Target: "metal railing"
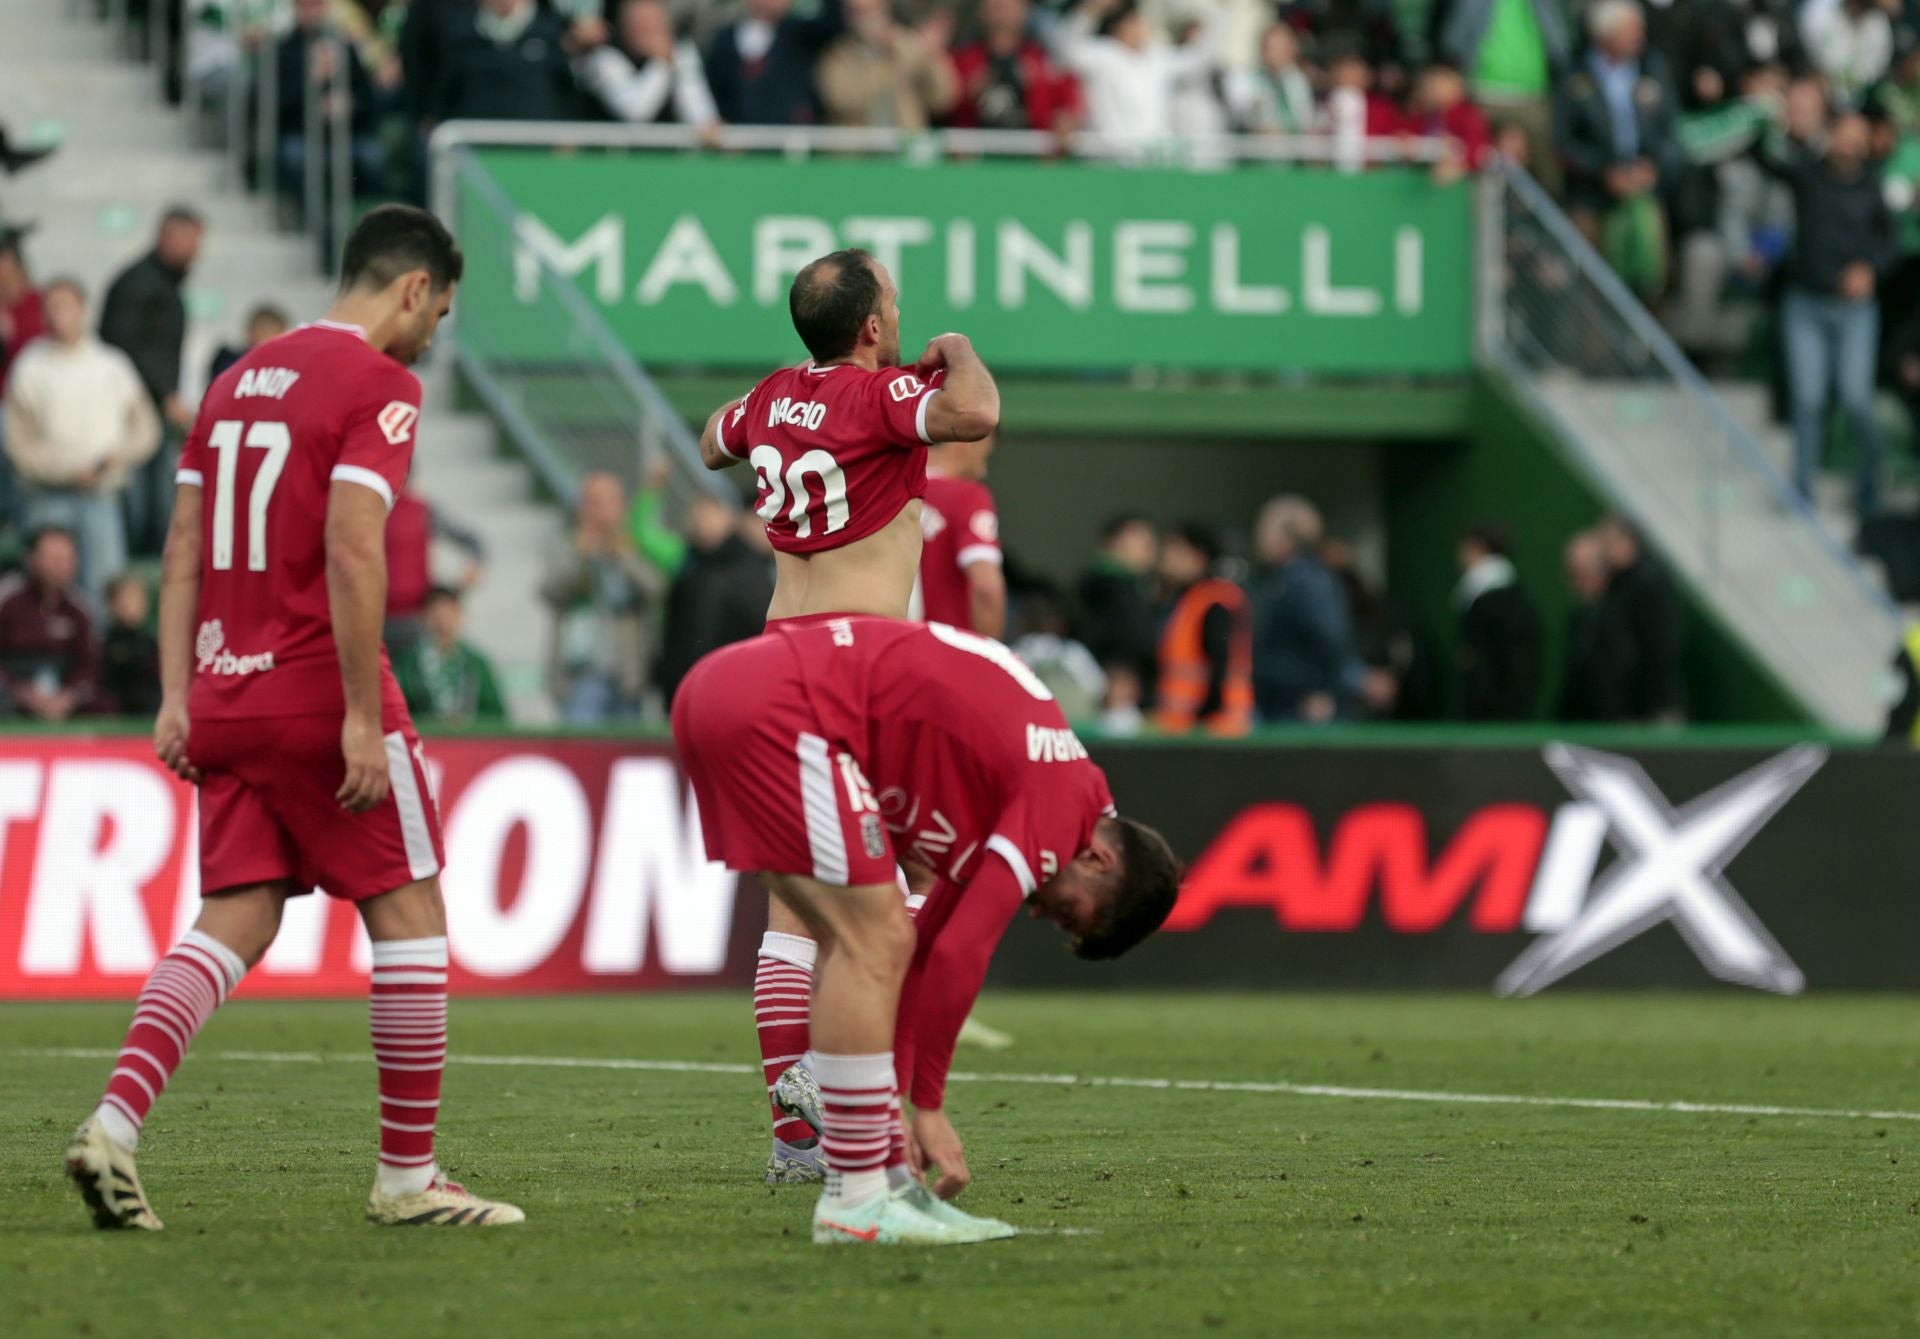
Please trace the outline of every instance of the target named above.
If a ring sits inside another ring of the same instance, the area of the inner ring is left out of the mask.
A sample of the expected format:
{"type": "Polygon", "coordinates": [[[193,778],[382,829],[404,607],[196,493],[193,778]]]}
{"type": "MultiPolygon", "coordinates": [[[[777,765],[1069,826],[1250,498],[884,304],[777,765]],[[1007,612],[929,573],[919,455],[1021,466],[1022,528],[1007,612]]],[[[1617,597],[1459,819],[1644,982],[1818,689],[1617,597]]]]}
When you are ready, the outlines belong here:
{"type": "Polygon", "coordinates": [[[1729,410],[1625,283],[1525,170],[1510,165],[1494,169],[1481,184],[1481,351],[1556,429],[1597,484],[1640,522],[1675,566],[1710,595],[1794,688],[1831,721],[1857,727],[1875,709],[1872,682],[1897,636],[1898,612],[1886,595],[1820,521],[1774,460],[1729,410]]]}
{"type": "Polygon", "coordinates": [[[543,257],[519,247],[521,213],[473,153],[451,149],[442,156],[435,180],[445,192],[435,198],[436,211],[457,234],[469,265],[509,271],[533,262],[533,283],[515,318],[544,351],[537,363],[500,357],[459,338],[458,311],[447,333],[462,372],[554,495],[570,502],[584,473],[610,469],[632,484],[663,458],[674,466],[666,484],[670,502],[683,503],[699,491],[737,502],[738,491],[702,465],[697,438],[584,296],[543,257]]]}

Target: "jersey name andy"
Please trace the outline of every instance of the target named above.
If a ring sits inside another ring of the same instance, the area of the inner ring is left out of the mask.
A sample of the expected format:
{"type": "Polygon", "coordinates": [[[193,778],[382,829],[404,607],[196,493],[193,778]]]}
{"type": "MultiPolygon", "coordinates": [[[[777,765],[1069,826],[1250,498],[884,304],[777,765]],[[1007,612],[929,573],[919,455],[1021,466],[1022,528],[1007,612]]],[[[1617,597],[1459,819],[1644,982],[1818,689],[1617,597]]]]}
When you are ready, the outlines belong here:
{"type": "Polygon", "coordinates": [[[300,378],[301,373],[282,367],[258,367],[244,371],[231,393],[233,399],[256,397],[282,399],[300,378]]]}

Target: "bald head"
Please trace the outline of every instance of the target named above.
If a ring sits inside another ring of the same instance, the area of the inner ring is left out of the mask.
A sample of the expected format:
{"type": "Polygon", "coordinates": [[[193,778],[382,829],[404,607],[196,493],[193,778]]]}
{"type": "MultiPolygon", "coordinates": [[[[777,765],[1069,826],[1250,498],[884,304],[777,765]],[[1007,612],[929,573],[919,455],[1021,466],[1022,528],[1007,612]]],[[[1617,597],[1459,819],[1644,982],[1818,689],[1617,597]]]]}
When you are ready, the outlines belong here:
{"type": "Polygon", "coordinates": [[[876,366],[895,366],[899,357],[897,297],[891,277],[867,251],[850,248],[816,259],[797,274],[790,291],[790,311],[797,334],[816,362],[829,363],[857,359],[871,351],[876,366]]]}
{"type": "Polygon", "coordinates": [[[1270,500],[1261,511],[1257,524],[1256,543],[1260,560],[1271,565],[1285,563],[1301,552],[1315,550],[1321,541],[1323,529],[1320,515],[1312,503],[1297,495],[1281,495],[1270,500]]]}

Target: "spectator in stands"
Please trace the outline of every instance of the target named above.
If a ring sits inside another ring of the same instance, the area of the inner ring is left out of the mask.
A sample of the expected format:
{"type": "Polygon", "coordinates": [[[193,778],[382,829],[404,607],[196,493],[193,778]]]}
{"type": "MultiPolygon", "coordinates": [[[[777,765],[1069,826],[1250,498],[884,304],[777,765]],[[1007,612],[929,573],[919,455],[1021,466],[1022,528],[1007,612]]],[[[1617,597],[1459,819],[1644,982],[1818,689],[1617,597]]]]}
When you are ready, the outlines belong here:
{"type": "MultiPolygon", "coordinates": [[[[178,437],[190,428],[193,415],[180,393],[187,315],[182,289],[202,246],[205,225],[193,209],[178,204],[164,212],[153,249],[122,272],[109,287],[100,314],[99,337],[130,357],[165,425],[177,437],[171,447],[157,452],[129,479],[124,494],[127,542],[134,554],[158,554],[171,511],[178,437]]],[[[100,578],[118,569],[110,566],[100,578]]]]}
{"type": "Polygon", "coordinates": [[[1375,71],[1358,48],[1335,51],[1328,67],[1325,130],[1332,136],[1335,161],[1344,168],[1357,171],[1367,160],[1368,141],[1397,139],[1404,131],[1402,112],[1392,99],[1376,90],[1375,71]]]}
{"type": "Polygon", "coordinates": [[[462,19],[449,25],[448,46],[438,59],[435,84],[425,103],[426,120],[432,124],[457,119],[526,120],[575,120],[584,108],[573,76],[569,50],[572,40],[564,20],[536,0],[478,0],[462,19]]]}
{"type": "Polygon", "coordinates": [[[1263,507],[1255,526],[1255,553],[1260,567],[1251,584],[1255,699],[1261,721],[1327,723],[1357,702],[1368,689],[1368,674],[1356,651],[1347,596],[1340,582],[1317,556],[1323,537],[1321,517],[1312,503],[1294,494],[1275,497],[1263,507]]]}
{"type": "Polygon", "coordinates": [[[80,559],[73,534],[56,526],[37,530],[30,539],[23,572],[0,581],[0,712],[59,722],[93,708],[98,691],[99,655],[92,620],[74,585],[80,559]]]}
{"type": "Polygon", "coordinates": [[[350,151],[356,195],[380,190],[385,170],[385,151],[378,137],[378,109],[375,88],[357,48],[331,19],[331,0],[293,0],[294,26],[278,40],[276,49],[278,110],[277,183],[283,196],[297,201],[304,198],[309,155],[307,114],[310,86],[319,101],[324,135],[330,135],[337,115],[344,110],[348,115],[350,151]]]}
{"type": "Polygon", "coordinates": [[[812,76],[821,52],[841,34],[845,24],[842,0],[822,0],[817,13],[804,19],[791,13],[791,0],[747,0],[740,18],[720,29],[709,44],[706,71],[722,119],[731,124],[770,125],[810,125],[820,120],[812,76]]]}
{"type": "Polygon", "coordinates": [[[1598,529],[1577,533],[1567,543],[1564,553],[1564,572],[1573,603],[1568,618],[1562,671],[1555,720],[1566,723],[1609,723],[1627,720],[1625,702],[1627,659],[1618,628],[1606,599],[1612,574],[1603,537],[1598,529]]]}
{"type": "Polygon", "coordinates": [[[1352,51],[1372,67],[1382,88],[1395,96],[1406,89],[1403,52],[1394,0],[1283,0],[1279,7],[1282,20],[1304,37],[1316,58],[1324,62],[1339,52],[1352,51]]]}
{"type": "Polygon", "coordinates": [[[1054,30],[1057,58],[1083,82],[1088,129],[1142,149],[1168,140],[1175,134],[1174,105],[1176,87],[1184,77],[1211,70],[1217,64],[1222,18],[1215,10],[1201,38],[1176,47],[1157,35],[1132,0],[1087,0],[1054,30]]]}
{"type": "Polygon", "coordinates": [[[1479,722],[1508,722],[1532,720],[1540,708],[1544,635],[1538,611],[1520,584],[1512,556],[1511,532],[1498,522],[1481,522],[1470,529],[1459,545],[1458,556],[1463,575],[1455,596],[1459,617],[1457,648],[1460,708],[1463,719],[1479,722]]]}
{"type": "Polygon", "coordinates": [[[1019,601],[1017,622],[1009,646],[1017,657],[1048,687],[1070,724],[1096,721],[1106,706],[1110,680],[1090,649],[1071,637],[1067,618],[1051,588],[1027,591],[1019,601]]]}
{"type": "Polygon", "coordinates": [[[1635,292],[1648,301],[1665,289],[1668,270],[1667,231],[1664,196],[1684,165],[1675,129],[1675,108],[1659,59],[1646,50],[1646,22],[1638,0],[1599,0],[1588,16],[1592,41],[1581,62],[1561,88],[1556,103],[1556,141],[1567,164],[1567,210],[1575,223],[1635,292]]]}
{"type": "Polygon", "coordinates": [[[418,468],[395,500],[385,532],[388,578],[388,594],[384,632],[385,643],[396,656],[420,637],[427,602],[434,587],[431,547],[436,540],[455,546],[463,552],[466,564],[457,589],[470,592],[481,578],[487,553],[479,535],[462,526],[423,498],[417,490],[418,468]]]}
{"type": "Polygon", "coordinates": [[[1553,127],[1553,88],[1571,64],[1573,41],[1563,0],[1448,0],[1439,16],[1438,53],[1468,76],[1476,102],[1487,111],[1499,140],[1505,131],[1510,141],[1524,136],[1528,168],[1552,194],[1559,195],[1562,176],[1553,127]]]}
{"type": "Polygon", "coordinates": [[[1050,131],[1065,135],[1074,129],[1080,118],[1079,88],[1072,76],[1054,64],[1045,46],[1032,35],[1031,0],[983,0],[979,13],[980,37],[955,49],[952,57],[961,90],[950,118],[950,124],[958,128],[1050,131]]]}
{"type": "Polygon", "coordinates": [[[1244,736],[1251,730],[1254,718],[1252,619],[1246,594],[1237,584],[1214,573],[1222,551],[1215,531],[1205,523],[1189,522],[1169,532],[1162,543],[1160,572],[1167,596],[1167,611],[1160,639],[1154,724],[1168,733],[1184,733],[1198,729],[1220,737],[1244,736]]]}
{"type": "Polygon", "coordinates": [[[569,723],[590,724],[638,713],[650,661],[647,616],[667,587],[659,571],[636,551],[627,523],[628,511],[624,487],[616,476],[605,472],[590,474],[582,481],[574,532],[550,556],[540,592],[554,614],[550,674],[554,695],[569,723]]]}
{"type": "Polygon", "coordinates": [[[669,705],[682,679],[699,659],[720,647],[758,635],[764,627],[773,591],[773,568],[764,555],[755,551],[741,534],[743,524],[759,524],[757,517],[743,517],[738,508],[707,493],[698,493],[687,511],[687,543],[684,557],[667,595],[656,681],[664,705],[669,705]]]}
{"type": "Polygon", "coordinates": [[[1682,603],[1666,571],[1647,550],[1637,526],[1617,513],[1603,520],[1598,528],[1610,571],[1606,597],[1606,617],[1619,654],[1624,657],[1624,690],[1619,698],[1627,720],[1648,725],[1680,725],[1686,720],[1683,663],[1685,619],[1682,603]]]}
{"type": "Polygon", "coordinates": [[[4,390],[9,368],[30,341],[47,331],[42,292],[34,284],[26,265],[23,249],[23,234],[17,230],[0,230],[0,390],[4,390]]]}
{"type": "Polygon", "coordinates": [[[290,319],[282,309],[272,304],[260,304],[249,313],[246,322],[244,347],[223,344],[210,362],[207,381],[209,385],[250,351],[288,331],[291,327],[290,319]]]}
{"type": "Polygon", "coordinates": [[[1124,673],[1139,688],[1139,701],[1151,702],[1158,655],[1157,613],[1151,584],[1159,562],[1159,535],[1153,524],[1143,516],[1127,514],[1109,520],[1101,532],[1101,549],[1092,567],[1081,577],[1078,593],[1082,620],[1081,637],[1112,680],[1118,682],[1124,673]]]}
{"type": "Polygon", "coordinates": [[[1223,88],[1238,128],[1243,133],[1288,136],[1310,135],[1317,129],[1321,114],[1311,78],[1301,62],[1299,40],[1294,28],[1285,23],[1274,23],[1263,35],[1258,63],[1251,69],[1228,73],[1223,88]]]}
{"type": "Polygon", "coordinates": [[[1786,260],[1781,325],[1796,447],[1796,479],[1802,494],[1810,497],[1824,447],[1829,406],[1834,391],[1860,459],[1858,504],[1863,521],[1877,513],[1881,438],[1873,403],[1880,325],[1879,284],[1897,256],[1897,240],[1876,165],[1869,159],[1870,131],[1865,117],[1849,112],[1837,118],[1828,133],[1824,153],[1809,143],[1792,142],[1763,154],[1761,162],[1784,181],[1792,193],[1798,222],[1786,260]]]}
{"type": "Polygon", "coordinates": [[[493,668],[484,655],[461,640],[463,611],[459,592],[449,587],[435,587],[427,594],[421,614],[425,632],[395,658],[395,674],[413,718],[457,725],[504,721],[506,713],[493,668]]]}
{"type": "Polygon", "coordinates": [[[664,0],[621,0],[614,41],[595,46],[576,62],[581,82],[613,119],[635,123],[688,125],[711,134],[722,120],[708,85],[698,46],[690,40],[676,39],[672,15],[664,0]]]}
{"type": "Polygon", "coordinates": [[[25,523],[33,527],[61,526],[78,536],[86,588],[98,598],[107,580],[126,566],[127,540],[119,496],[132,476],[158,450],[162,430],[136,368],[126,355],[89,335],[85,295],[72,280],[56,280],[45,292],[50,336],[27,347],[15,365],[7,386],[5,450],[20,480],[25,523]]]}
{"type": "Polygon", "coordinates": [[[1330,538],[1320,545],[1318,558],[1342,584],[1352,617],[1353,639],[1356,654],[1368,673],[1355,714],[1367,720],[1434,721],[1443,715],[1442,692],[1432,651],[1418,622],[1402,602],[1376,587],[1359,569],[1351,544],[1330,538]]]}
{"type": "Polygon", "coordinates": [[[1174,77],[1171,103],[1174,135],[1188,146],[1186,161],[1194,165],[1223,166],[1230,160],[1210,143],[1232,133],[1233,127],[1224,92],[1224,73],[1219,65],[1220,44],[1215,25],[1199,19],[1188,19],[1179,27],[1177,49],[1204,48],[1207,59],[1186,64],[1174,77]]]}
{"type": "Polygon", "coordinates": [[[100,709],[124,716],[148,717],[157,712],[161,697],[158,641],[149,627],[151,602],[146,581],[134,573],[121,573],[107,585],[106,602],[110,622],[101,644],[100,709]]]}
{"type": "Polygon", "coordinates": [[[1449,147],[1448,156],[1441,166],[1444,174],[1452,178],[1464,171],[1478,171],[1484,164],[1492,148],[1491,131],[1483,113],[1470,100],[1466,81],[1457,69],[1444,63],[1434,63],[1421,70],[1416,79],[1403,124],[1406,132],[1422,138],[1443,140],[1449,147]]]}
{"type": "Polygon", "coordinates": [[[945,50],[953,22],[944,12],[917,32],[895,21],[891,0],[844,0],[847,27],[840,37],[825,49],[816,68],[816,88],[827,124],[922,131],[952,110],[959,98],[958,80],[945,50]]]}
{"type": "Polygon", "coordinates": [[[1826,77],[1833,96],[1842,107],[1859,107],[1867,91],[1887,73],[1895,53],[1895,31],[1884,0],[1807,0],[1801,10],[1801,31],[1810,63],[1826,77]]]}

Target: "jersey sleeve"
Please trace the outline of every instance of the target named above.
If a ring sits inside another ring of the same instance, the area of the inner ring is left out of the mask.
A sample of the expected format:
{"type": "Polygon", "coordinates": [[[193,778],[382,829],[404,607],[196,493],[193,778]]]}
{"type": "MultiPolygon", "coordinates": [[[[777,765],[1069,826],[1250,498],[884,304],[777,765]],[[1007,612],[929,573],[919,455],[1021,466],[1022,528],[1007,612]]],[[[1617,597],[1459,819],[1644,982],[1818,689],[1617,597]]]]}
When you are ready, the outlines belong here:
{"type": "Polygon", "coordinates": [[[753,394],[760,388],[756,385],[729,406],[716,423],[715,432],[716,445],[723,454],[735,461],[745,461],[749,449],[745,443],[746,431],[746,419],[753,394]]]}
{"type": "Polygon", "coordinates": [[[977,485],[967,491],[958,515],[952,519],[956,529],[956,563],[963,570],[981,561],[1001,565],[1003,558],[1000,542],[997,513],[992,495],[986,487],[977,485]]]}
{"type": "Polygon", "coordinates": [[[932,443],[927,428],[928,405],[939,392],[938,377],[932,382],[923,381],[912,369],[894,368],[883,371],[871,381],[875,415],[884,426],[884,437],[895,444],[909,446],[932,443]]]}
{"type": "Polygon", "coordinates": [[[207,463],[207,424],[210,417],[210,402],[212,397],[208,396],[196,418],[192,428],[184,442],[176,469],[175,478],[176,485],[191,485],[204,488],[207,463]]]}
{"type": "Polygon", "coordinates": [[[365,391],[347,412],[342,431],[340,450],[330,476],[333,481],[357,483],[381,495],[390,511],[407,478],[414,448],[421,403],[421,386],[415,375],[397,365],[367,379],[365,391]]]}

